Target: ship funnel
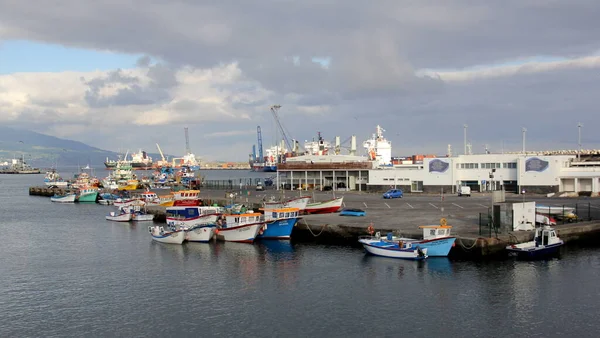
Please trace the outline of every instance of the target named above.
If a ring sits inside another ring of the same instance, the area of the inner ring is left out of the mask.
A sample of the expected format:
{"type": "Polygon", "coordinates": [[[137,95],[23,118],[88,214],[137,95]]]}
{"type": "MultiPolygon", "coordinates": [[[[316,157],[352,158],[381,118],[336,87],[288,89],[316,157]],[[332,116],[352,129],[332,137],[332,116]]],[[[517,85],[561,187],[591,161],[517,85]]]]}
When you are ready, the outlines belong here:
{"type": "Polygon", "coordinates": [[[356,156],[356,136],[354,135],[352,135],[351,140],[351,144],[350,155],[356,156]]]}

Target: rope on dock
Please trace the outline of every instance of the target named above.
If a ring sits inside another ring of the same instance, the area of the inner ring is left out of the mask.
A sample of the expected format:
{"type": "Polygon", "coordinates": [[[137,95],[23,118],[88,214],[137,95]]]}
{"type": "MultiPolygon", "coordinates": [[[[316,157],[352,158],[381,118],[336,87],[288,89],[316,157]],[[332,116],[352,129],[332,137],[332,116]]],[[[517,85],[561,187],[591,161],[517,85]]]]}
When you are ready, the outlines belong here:
{"type": "Polygon", "coordinates": [[[460,246],[464,249],[464,250],[469,251],[474,248],[477,244],[477,242],[482,238],[477,238],[474,242],[472,246],[468,247],[467,247],[462,243],[462,239],[460,237],[456,239],[460,240],[459,241],[460,246]]]}
{"type": "Polygon", "coordinates": [[[315,237],[317,237],[322,234],[324,230],[327,226],[329,224],[324,224],[322,227],[320,232],[316,235],[313,232],[307,223],[304,219],[301,220],[305,223],[304,224],[311,234],[315,237]]]}

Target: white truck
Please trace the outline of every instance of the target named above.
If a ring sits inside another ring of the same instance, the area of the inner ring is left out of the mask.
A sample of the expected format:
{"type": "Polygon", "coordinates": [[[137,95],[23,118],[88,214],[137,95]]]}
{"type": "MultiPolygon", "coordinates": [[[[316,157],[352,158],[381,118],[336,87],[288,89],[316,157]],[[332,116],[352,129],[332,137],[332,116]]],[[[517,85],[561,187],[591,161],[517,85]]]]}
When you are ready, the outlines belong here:
{"type": "Polygon", "coordinates": [[[471,188],[468,186],[459,186],[458,189],[458,196],[465,196],[470,197],[471,195],[471,188]]]}

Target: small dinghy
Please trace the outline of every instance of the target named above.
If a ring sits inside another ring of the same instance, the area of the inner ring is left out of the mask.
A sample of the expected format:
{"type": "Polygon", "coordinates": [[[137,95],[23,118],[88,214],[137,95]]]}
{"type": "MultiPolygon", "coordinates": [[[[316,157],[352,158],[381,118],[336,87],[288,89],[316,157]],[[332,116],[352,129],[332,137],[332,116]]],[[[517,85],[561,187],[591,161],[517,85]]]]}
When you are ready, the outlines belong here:
{"type": "Polygon", "coordinates": [[[165,231],[162,226],[148,226],[148,230],[151,235],[153,240],[161,243],[172,244],[182,244],[185,239],[185,232],[182,230],[169,231],[165,231]]]}
{"type": "Polygon", "coordinates": [[[510,256],[515,256],[522,259],[535,259],[547,257],[559,253],[559,249],[565,243],[557,235],[554,228],[547,226],[536,228],[533,241],[517,244],[507,246],[506,249],[510,256]]]}
{"type": "Polygon", "coordinates": [[[339,214],[341,216],[366,216],[366,212],[364,210],[360,209],[344,208],[346,209],[342,209],[339,214]]]}

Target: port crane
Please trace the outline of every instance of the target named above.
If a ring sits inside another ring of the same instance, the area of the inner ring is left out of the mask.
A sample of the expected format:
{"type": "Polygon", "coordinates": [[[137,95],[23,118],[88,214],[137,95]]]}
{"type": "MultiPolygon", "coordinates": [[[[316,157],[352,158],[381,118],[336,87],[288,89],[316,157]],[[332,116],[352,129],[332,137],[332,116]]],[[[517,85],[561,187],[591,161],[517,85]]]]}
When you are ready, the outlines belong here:
{"type": "Polygon", "coordinates": [[[292,145],[288,138],[285,130],[279,118],[278,113],[278,112],[281,107],[281,105],[272,105],[270,109],[277,124],[282,135],[282,137],[289,151],[294,151],[295,148],[292,145]]]}
{"type": "Polygon", "coordinates": [[[257,140],[258,154],[258,158],[254,158],[257,163],[262,163],[264,162],[263,149],[262,139],[261,128],[260,126],[257,126],[257,140]]]}

